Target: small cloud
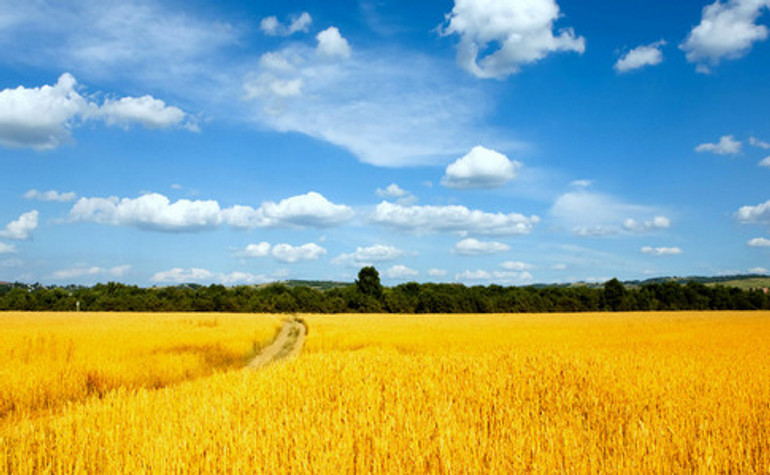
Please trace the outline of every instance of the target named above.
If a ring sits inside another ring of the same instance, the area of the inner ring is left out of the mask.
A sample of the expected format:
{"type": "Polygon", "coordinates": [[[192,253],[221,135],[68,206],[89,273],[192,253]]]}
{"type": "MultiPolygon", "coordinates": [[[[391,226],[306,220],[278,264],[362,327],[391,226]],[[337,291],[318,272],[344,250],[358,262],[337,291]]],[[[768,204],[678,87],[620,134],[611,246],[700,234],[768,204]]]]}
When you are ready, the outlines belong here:
{"type": "Polygon", "coordinates": [[[489,255],[507,251],[510,250],[510,246],[503,243],[492,241],[481,241],[474,238],[468,238],[462,240],[455,244],[453,251],[455,254],[468,256],[489,255]]]}
{"type": "Polygon", "coordinates": [[[358,247],[354,253],[342,254],[332,260],[332,263],[337,264],[346,265],[352,267],[359,267],[372,265],[376,263],[391,261],[399,258],[407,253],[393,246],[376,244],[368,247],[358,247]]]}
{"type": "Polygon", "coordinates": [[[468,270],[455,274],[454,279],[461,282],[468,281],[489,280],[493,277],[489,272],[482,270],[476,270],[474,271],[468,270]]]}
{"type": "Polygon", "coordinates": [[[312,23],[312,18],[309,13],[303,11],[300,15],[291,17],[288,26],[280,22],[275,15],[263,18],[260,23],[260,28],[263,33],[269,36],[290,36],[298,32],[308,32],[309,28],[312,23]]]}
{"type": "Polygon", "coordinates": [[[628,231],[636,233],[643,233],[658,230],[670,228],[670,221],[667,217],[661,216],[656,216],[651,220],[639,221],[629,218],[624,221],[623,227],[628,231]]]}
{"type": "Polygon", "coordinates": [[[269,282],[272,278],[262,275],[255,275],[250,273],[240,272],[223,273],[210,271],[206,269],[198,268],[175,268],[168,270],[155,273],[151,279],[155,283],[219,283],[229,285],[238,283],[249,284],[253,284],[269,282]]]}
{"type": "Polygon", "coordinates": [[[0,230],[0,238],[16,240],[26,240],[30,238],[31,234],[38,226],[38,216],[39,214],[37,210],[33,210],[23,214],[17,219],[6,225],[5,229],[0,230]]]}
{"type": "Polygon", "coordinates": [[[709,152],[721,155],[735,155],[741,153],[742,144],[740,141],[736,141],[732,135],[726,135],[721,137],[718,143],[704,143],[695,147],[695,151],[700,153],[703,152],[709,152]]]}
{"type": "Polygon", "coordinates": [[[394,199],[399,204],[408,206],[417,203],[417,198],[413,194],[401,188],[397,184],[393,183],[384,189],[377,188],[376,192],[377,196],[387,199],[394,199]]]}
{"type": "Polygon", "coordinates": [[[61,280],[76,279],[84,277],[113,277],[117,278],[122,277],[128,273],[131,269],[131,265],[123,265],[110,268],[109,269],[96,266],[78,266],[66,269],[55,271],[52,275],[53,279],[61,280]]]}
{"type": "Polygon", "coordinates": [[[592,186],[594,182],[591,180],[583,179],[579,179],[581,180],[575,180],[571,182],[570,182],[569,186],[573,188],[582,189],[588,188],[592,186]]]}
{"type": "Polygon", "coordinates": [[[521,271],[530,270],[534,267],[530,264],[522,262],[514,261],[507,261],[500,264],[503,269],[510,271],[521,271]]]}
{"type": "Polygon", "coordinates": [[[768,270],[766,268],[762,267],[756,267],[748,269],[748,272],[751,274],[767,274],[768,272],[768,270]]]}
{"type": "Polygon", "coordinates": [[[65,192],[61,193],[57,191],[53,190],[43,192],[35,189],[30,189],[22,196],[26,199],[31,200],[47,201],[50,202],[54,201],[59,202],[70,202],[78,198],[75,192],[65,192]]]}
{"type": "Polygon", "coordinates": [[[269,255],[272,248],[271,244],[267,242],[262,242],[257,244],[249,244],[243,249],[236,252],[235,255],[238,257],[250,258],[254,258],[265,257],[269,255]]]}
{"type": "Polygon", "coordinates": [[[753,136],[752,135],[749,139],[749,144],[752,146],[764,149],[770,149],[770,143],[763,141],[758,139],[753,136]]]}
{"type": "Polygon", "coordinates": [[[293,246],[285,243],[283,244],[276,244],[273,248],[272,255],[276,260],[287,263],[295,263],[301,261],[316,260],[327,253],[326,249],[314,243],[307,243],[300,246],[293,246]]]}
{"type": "Polygon", "coordinates": [[[562,271],[567,269],[567,265],[562,263],[558,263],[560,264],[556,264],[551,267],[552,270],[562,271]]]}
{"type": "Polygon", "coordinates": [[[770,155],[759,162],[758,165],[764,167],[770,167],[770,155]]]}
{"type": "Polygon", "coordinates": [[[770,224],[770,200],[754,206],[749,205],[741,207],[736,213],[736,219],[743,224],[770,224]]]}
{"type": "Polygon", "coordinates": [[[429,276],[434,277],[442,277],[447,275],[447,270],[434,268],[430,268],[427,272],[429,276]]]}
{"type": "Polygon", "coordinates": [[[384,271],[383,274],[386,278],[393,279],[400,279],[411,278],[419,275],[419,272],[406,266],[398,264],[400,265],[395,265],[384,271]]]}
{"type": "Polygon", "coordinates": [[[16,249],[14,245],[0,242],[0,254],[6,254],[15,253],[16,249]]]}
{"type": "Polygon", "coordinates": [[[682,250],[678,247],[655,247],[645,246],[641,248],[641,252],[645,254],[657,256],[676,255],[681,254],[682,250]]]}
{"type": "Polygon", "coordinates": [[[495,151],[481,146],[475,146],[469,153],[447,166],[445,174],[441,182],[445,187],[458,189],[491,188],[500,187],[517,176],[517,172],[523,164],[495,151]]]}
{"type": "Polygon", "coordinates": [[[331,58],[349,58],[351,55],[351,49],[349,44],[346,39],[342,36],[337,28],[332,26],[320,32],[316,37],[318,44],[316,50],[316,52],[319,56],[331,58]]]}
{"type": "Polygon", "coordinates": [[[652,44],[640,46],[631,50],[618,60],[613,68],[619,73],[623,73],[642,68],[646,66],[651,66],[656,65],[662,62],[663,58],[661,47],[667,44],[663,39],[652,44]]]}
{"type": "Polygon", "coordinates": [[[757,237],[759,238],[754,238],[748,241],[747,245],[751,247],[770,247],[770,239],[765,238],[761,237],[757,237]]]}

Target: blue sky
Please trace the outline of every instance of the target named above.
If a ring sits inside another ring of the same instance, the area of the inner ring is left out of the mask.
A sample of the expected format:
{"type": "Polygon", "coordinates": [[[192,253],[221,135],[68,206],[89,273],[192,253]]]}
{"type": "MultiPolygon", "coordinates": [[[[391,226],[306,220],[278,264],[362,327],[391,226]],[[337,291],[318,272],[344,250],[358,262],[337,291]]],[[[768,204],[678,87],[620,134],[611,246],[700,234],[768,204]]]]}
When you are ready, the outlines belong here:
{"type": "Polygon", "coordinates": [[[118,281],[146,286],[187,282],[237,284],[292,279],[353,280],[362,265],[376,265],[386,285],[407,281],[518,285],[539,282],[597,281],[669,275],[712,275],[766,271],[770,266],[770,0],[691,1],[631,0],[617,2],[533,0],[283,2],[205,1],[0,1],[0,280],[58,284],[118,281]]]}

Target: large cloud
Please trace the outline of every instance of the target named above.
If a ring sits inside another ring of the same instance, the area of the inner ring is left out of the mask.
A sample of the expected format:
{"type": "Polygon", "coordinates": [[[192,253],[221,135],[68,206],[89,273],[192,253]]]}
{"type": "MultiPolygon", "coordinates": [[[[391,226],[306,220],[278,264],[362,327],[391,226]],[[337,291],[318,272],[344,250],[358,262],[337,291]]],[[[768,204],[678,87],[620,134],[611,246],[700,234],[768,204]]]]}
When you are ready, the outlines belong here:
{"type": "Polygon", "coordinates": [[[722,59],[737,59],[748,53],[754,43],[765,40],[768,36],[768,28],[755,23],[764,9],[770,7],[770,0],[730,0],[723,2],[716,0],[713,4],[707,5],[703,10],[701,22],[691,30],[687,38],[679,47],[685,52],[688,62],[696,63],[698,72],[709,72],[711,67],[718,65],[722,59]]]}
{"type": "Polygon", "coordinates": [[[516,177],[517,170],[521,167],[521,163],[493,150],[488,149],[482,146],[475,146],[469,153],[447,166],[442,182],[444,186],[461,189],[480,188],[491,188],[500,187],[510,180],[516,177]]]}
{"type": "Polygon", "coordinates": [[[83,98],[76,89],[76,80],[70,73],[62,74],[54,86],[45,85],[35,88],[20,87],[0,91],[0,144],[11,147],[28,147],[40,150],[52,149],[71,141],[71,129],[77,125],[89,120],[100,119],[109,124],[120,124],[124,126],[137,123],[149,128],[162,128],[181,125],[188,116],[181,109],[171,106],[166,106],[164,102],[147,95],[139,98],[127,97],[115,100],[108,99],[100,106],[83,98]]]}
{"type": "Polygon", "coordinates": [[[192,200],[182,199],[172,203],[166,196],[156,193],[149,193],[136,198],[81,198],[70,210],[70,220],[124,226],[131,226],[149,230],[175,232],[196,231],[215,228],[223,224],[246,229],[260,227],[313,227],[324,228],[341,224],[352,217],[353,211],[347,206],[333,204],[318,193],[311,192],[306,194],[288,198],[276,203],[267,201],[258,208],[239,205],[224,209],[214,200],[192,200]]]}
{"type": "Polygon", "coordinates": [[[30,238],[31,234],[38,226],[38,216],[39,214],[37,210],[33,210],[23,214],[17,219],[6,225],[5,229],[0,230],[0,238],[18,240],[25,240],[30,238]]]}
{"type": "Polygon", "coordinates": [[[463,206],[404,206],[383,201],[376,208],[371,221],[399,231],[413,233],[430,233],[445,232],[465,234],[492,235],[512,235],[529,234],[534,226],[540,219],[536,216],[528,217],[518,213],[505,214],[501,213],[489,213],[478,210],[471,210],[463,206]]]}
{"type": "Polygon", "coordinates": [[[670,219],[659,214],[658,210],[645,206],[627,203],[610,195],[586,190],[578,190],[566,193],[558,197],[550,209],[550,214],[560,225],[564,226],[574,234],[585,237],[593,237],[617,235],[627,233],[638,234],[652,232],[670,227],[670,219]]]}
{"type": "Polygon", "coordinates": [[[555,0],[521,0],[513,2],[508,0],[456,0],[452,12],[447,15],[448,25],[441,32],[445,35],[456,34],[460,35],[457,60],[461,67],[479,78],[502,78],[518,72],[521,66],[538,61],[553,52],[570,51],[581,53],[585,51],[585,40],[581,37],[577,37],[572,29],[562,29],[554,36],[553,25],[560,16],[559,8],[555,0]],[[499,47],[479,60],[479,55],[490,49],[490,43],[499,47]]]}
{"type": "Polygon", "coordinates": [[[618,72],[623,73],[642,68],[646,66],[651,66],[656,65],[662,62],[663,58],[661,47],[667,43],[663,40],[661,40],[647,45],[643,45],[635,48],[626,53],[623,57],[619,58],[613,68],[618,72]]]}

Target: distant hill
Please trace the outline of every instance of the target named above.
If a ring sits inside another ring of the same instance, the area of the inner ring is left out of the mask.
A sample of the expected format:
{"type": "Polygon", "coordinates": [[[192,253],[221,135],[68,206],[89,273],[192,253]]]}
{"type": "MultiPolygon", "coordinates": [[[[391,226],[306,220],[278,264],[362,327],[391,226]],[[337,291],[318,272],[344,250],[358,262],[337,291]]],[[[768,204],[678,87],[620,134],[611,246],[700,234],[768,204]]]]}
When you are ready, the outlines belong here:
{"type": "Polygon", "coordinates": [[[313,280],[289,280],[278,282],[277,283],[285,285],[288,287],[307,287],[323,291],[329,290],[335,288],[347,287],[353,283],[346,282],[330,281],[313,280]]]}

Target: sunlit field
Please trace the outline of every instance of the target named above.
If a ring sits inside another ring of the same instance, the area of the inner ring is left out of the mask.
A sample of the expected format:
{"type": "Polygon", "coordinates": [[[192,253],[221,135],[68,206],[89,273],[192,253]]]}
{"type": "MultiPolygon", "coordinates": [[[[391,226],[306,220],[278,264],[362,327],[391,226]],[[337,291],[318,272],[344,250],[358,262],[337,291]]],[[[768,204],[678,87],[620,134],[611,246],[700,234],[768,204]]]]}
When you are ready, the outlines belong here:
{"type": "MultiPolygon", "coordinates": [[[[5,419],[0,426],[0,471],[13,473],[66,472],[198,472],[202,471],[276,473],[428,472],[451,473],[581,472],[769,472],[770,464],[770,312],[626,314],[402,316],[356,315],[303,316],[310,328],[304,350],[297,359],[258,370],[232,369],[170,385],[130,384],[132,373],[163,372],[164,358],[124,367],[126,381],[96,396],[72,398],[50,410],[5,419]]],[[[166,355],[152,349],[194,345],[196,332],[210,331],[196,322],[217,318],[223,346],[242,356],[250,344],[274,333],[279,317],[232,316],[138,315],[137,326],[155,336],[145,340],[134,327],[102,337],[101,319],[131,319],[130,315],[25,315],[30,319],[41,318],[39,329],[31,332],[12,314],[2,316],[3,387],[36,388],[22,375],[27,367],[36,374],[48,365],[54,374],[62,374],[64,349],[35,363],[37,339],[70,337],[74,364],[83,365],[89,353],[83,348],[135,348],[122,354],[166,355]],[[146,322],[159,317],[157,331],[146,322]]],[[[219,344],[215,338],[200,346],[219,344]]]]}

